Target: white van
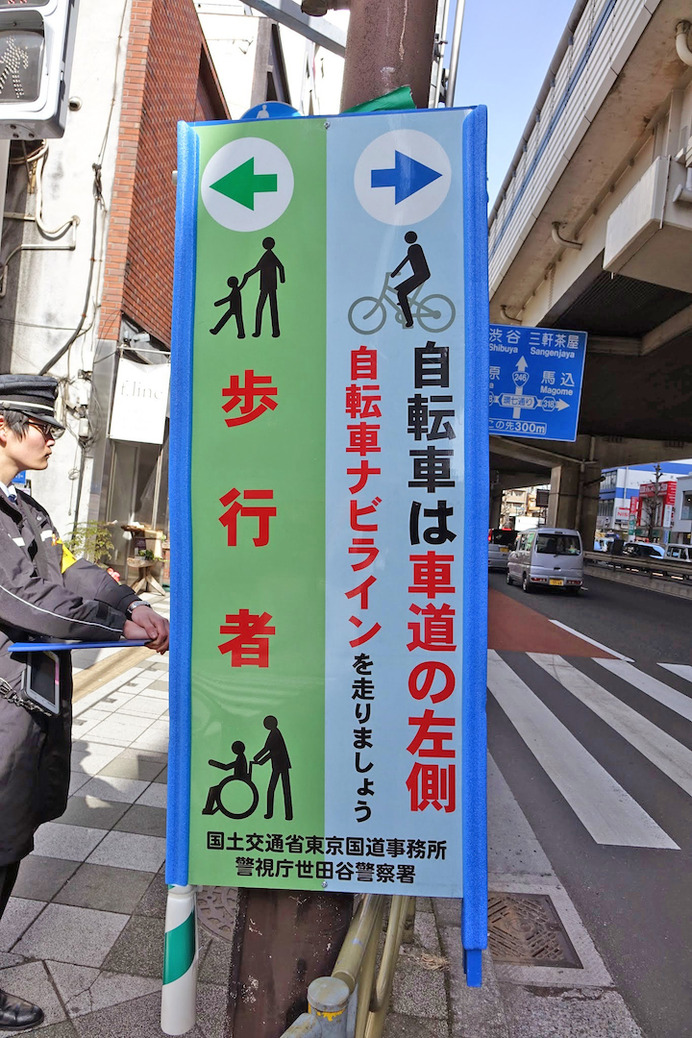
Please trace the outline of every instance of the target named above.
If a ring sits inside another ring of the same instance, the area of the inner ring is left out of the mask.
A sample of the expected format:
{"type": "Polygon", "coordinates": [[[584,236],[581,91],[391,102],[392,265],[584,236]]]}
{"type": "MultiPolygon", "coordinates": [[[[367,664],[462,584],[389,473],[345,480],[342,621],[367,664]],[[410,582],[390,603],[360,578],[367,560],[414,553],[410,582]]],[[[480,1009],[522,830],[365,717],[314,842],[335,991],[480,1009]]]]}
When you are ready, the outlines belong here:
{"type": "Polygon", "coordinates": [[[537,587],[554,587],[577,595],[583,583],[583,550],[579,531],[563,528],[541,527],[536,529],[522,532],[519,536],[514,551],[509,554],[506,582],[510,585],[517,582],[527,594],[537,587]]]}
{"type": "Polygon", "coordinates": [[[673,559],[686,562],[692,562],[692,545],[678,544],[670,544],[666,547],[665,554],[666,559],[673,559]]]}

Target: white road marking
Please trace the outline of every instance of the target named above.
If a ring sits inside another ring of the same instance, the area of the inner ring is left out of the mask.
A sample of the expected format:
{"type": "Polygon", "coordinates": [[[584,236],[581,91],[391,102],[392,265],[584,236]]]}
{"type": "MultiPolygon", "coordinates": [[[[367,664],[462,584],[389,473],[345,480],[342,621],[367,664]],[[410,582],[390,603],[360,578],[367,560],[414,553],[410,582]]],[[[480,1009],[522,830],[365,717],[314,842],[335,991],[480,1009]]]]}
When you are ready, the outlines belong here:
{"type": "Polygon", "coordinates": [[[550,654],[528,653],[531,658],[566,689],[623,737],[652,763],[688,794],[692,796],[692,751],[673,738],[560,657],[550,654]]]}
{"type": "Polygon", "coordinates": [[[610,672],[620,677],[644,693],[684,718],[692,722],[692,699],[623,660],[611,660],[598,658],[594,661],[610,672]]]}
{"type": "Polygon", "coordinates": [[[632,658],[626,656],[581,633],[554,619],[550,619],[550,622],[571,634],[607,652],[612,656],[628,662],[632,662],[632,658]]]}
{"type": "Polygon", "coordinates": [[[683,664],[660,663],[659,665],[664,668],[688,681],[692,682],[692,666],[683,664]]]}
{"type": "Polygon", "coordinates": [[[677,845],[640,806],[608,773],[497,653],[491,649],[488,654],[488,688],[550,779],[555,785],[596,843],[606,845],[678,849],[677,845]]]}

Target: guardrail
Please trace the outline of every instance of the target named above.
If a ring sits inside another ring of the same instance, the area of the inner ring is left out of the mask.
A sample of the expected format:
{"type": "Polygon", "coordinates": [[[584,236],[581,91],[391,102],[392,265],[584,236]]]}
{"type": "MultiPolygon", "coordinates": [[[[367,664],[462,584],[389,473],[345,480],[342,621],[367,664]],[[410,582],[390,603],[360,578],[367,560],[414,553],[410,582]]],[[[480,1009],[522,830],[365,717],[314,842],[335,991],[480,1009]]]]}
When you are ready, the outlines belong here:
{"type": "Polygon", "coordinates": [[[387,899],[384,895],[368,894],[363,897],[357,909],[331,976],[318,978],[308,986],[309,1012],[303,1014],[282,1034],[281,1038],[380,1038],[384,1028],[401,941],[407,917],[412,910],[414,898],[405,896],[392,896],[379,970],[377,970],[377,955],[387,899]]]}
{"type": "Polygon", "coordinates": [[[667,558],[637,558],[601,552],[584,552],[585,562],[602,571],[600,575],[615,579],[622,577],[629,583],[635,583],[639,586],[648,587],[659,585],[654,589],[685,597],[692,597],[692,563],[679,561],[667,558]]]}

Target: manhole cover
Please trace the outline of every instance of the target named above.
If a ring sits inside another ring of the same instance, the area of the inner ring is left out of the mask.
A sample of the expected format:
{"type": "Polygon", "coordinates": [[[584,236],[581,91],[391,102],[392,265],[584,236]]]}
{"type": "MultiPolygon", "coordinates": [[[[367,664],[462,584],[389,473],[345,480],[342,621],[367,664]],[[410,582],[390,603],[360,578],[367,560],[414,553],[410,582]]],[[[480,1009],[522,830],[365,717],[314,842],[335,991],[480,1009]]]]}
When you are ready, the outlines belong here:
{"type": "Polygon", "coordinates": [[[200,923],[204,928],[216,936],[231,942],[235,925],[237,910],[237,892],[234,888],[210,886],[198,887],[197,894],[197,916],[200,923]]]}
{"type": "Polygon", "coordinates": [[[540,894],[490,893],[488,907],[489,931],[489,949],[495,961],[517,965],[534,965],[575,968],[583,968],[549,896],[540,894]]]}

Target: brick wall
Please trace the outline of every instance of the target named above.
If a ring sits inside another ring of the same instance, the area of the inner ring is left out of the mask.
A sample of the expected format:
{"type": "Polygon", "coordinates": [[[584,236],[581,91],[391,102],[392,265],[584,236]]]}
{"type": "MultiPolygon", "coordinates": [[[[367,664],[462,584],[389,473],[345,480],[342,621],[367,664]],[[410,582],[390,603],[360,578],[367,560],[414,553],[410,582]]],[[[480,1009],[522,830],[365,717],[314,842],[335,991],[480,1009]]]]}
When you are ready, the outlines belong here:
{"type": "Polygon", "coordinates": [[[162,342],[170,343],[175,221],[175,189],[171,173],[177,166],[177,121],[229,117],[205,45],[193,0],[132,0],[131,24],[128,42],[115,181],[111,209],[101,314],[100,338],[115,339],[119,336],[121,314],[125,314],[162,342]]]}

